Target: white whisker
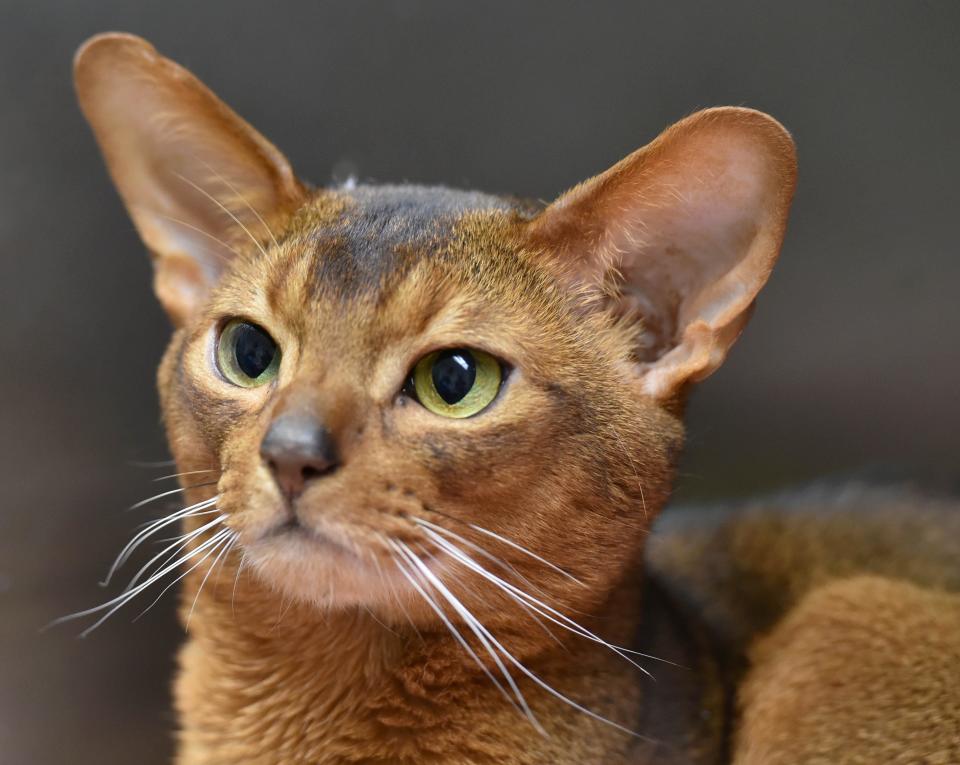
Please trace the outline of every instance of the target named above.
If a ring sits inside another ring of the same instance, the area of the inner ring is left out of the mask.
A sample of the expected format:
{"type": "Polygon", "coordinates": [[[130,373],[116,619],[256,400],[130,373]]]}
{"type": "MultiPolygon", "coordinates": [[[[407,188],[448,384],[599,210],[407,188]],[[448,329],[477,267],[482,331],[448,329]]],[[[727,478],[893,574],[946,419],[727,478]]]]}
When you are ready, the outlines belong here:
{"type": "Polygon", "coordinates": [[[542,589],[532,582],[507,561],[494,555],[479,545],[456,533],[439,525],[422,518],[412,518],[415,522],[453,539],[466,546],[477,554],[493,563],[505,571],[509,571],[526,585],[542,593],[542,589]]]}
{"type": "Polygon", "coordinates": [[[488,571],[465,553],[457,548],[444,538],[428,529],[423,529],[432,542],[439,548],[468,568],[497,586],[507,594],[525,601],[530,608],[552,623],[589,640],[606,647],[652,679],[653,675],[644,667],[632,659],[628,654],[639,656],[671,664],[671,663],[653,656],[612,644],[602,638],[547,604],[488,571]]]}
{"type": "MultiPolygon", "coordinates": [[[[558,691],[530,670],[517,659],[481,624],[467,611],[461,615],[466,619],[471,619],[476,622],[476,626],[510,663],[514,665],[519,671],[551,695],[575,709],[598,721],[609,725],[631,736],[646,740],[651,740],[641,734],[601,715],[576,702],[558,691]]],[[[443,586],[422,560],[413,555],[416,563],[427,577],[437,584],[443,586]]]]}
{"type": "MultiPolygon", "coordinates": [[[[443,583],[429,567],[402,542],[397,542],[399,550],[406,557],[407,561],[417,568],[421,574],[441,595],[467,624],[492,658],[516,697],[524,713],[536,729],[544,735],[546,733],[528,705],[522,693],[496,651],[493,647],[499,645],[490,633],[443,583]]],[[[506,650],[501,647],[501,651],[506,650]]]]}
{"type": "MultiPolygon", "coordinates": [[[[169,560],[176,556],[191,540],[224,521],[228,517],[222,514],[216,518],[199,527],[193,531],[183,535],[175,537],[172,544],[165,548],[139,570],[125,587],[124,592],[133,588],[148,569],[158,560],[169,553],[169,560]]],[[[215,509],[208,512],[220,512],[215,509]]],[[[165,561],[160,567],[162,567],[169,561],[165,561]]]]}
{"type": "Polygon", "coordinates": [[[495,539],[528,556],[534,559],[579,585],[585,586],[582,581],[565,570],[517,543],[490,530],[477,525],[470,523],[469,526],[476,531],[495,539]]]}
{"type": "MultiPolygon", "coordinates": [[[[172,568],[175,568],[193,557],[195,553],[212,545],[202,557],[193,565],[171,582],[166,585],[152,602],[135,617],[133,621],[137,621],[157,604],[164,594],[208,559],[233,532],[228,529],[222,529],[209,540],[198,547],[194,552],[178,561],[172,568]]],[[[143,584],[148,585],[164,574],[160,573],[143,584]]]]}
{"type": "Polygon", "coordinates": [[[177,478],[184,476],[209,473],[218,471],[214,469],[205,469],[203,470],[194,470],[175,473],[165,475],[152,479],[155,482],[177,478]]]}
{"type": "MultiPolygon", "coordinates": [[[[280,605],[279,611],[276,622],[271,629],[271,633],[276,631],[280,626],[283,618],[293,605],[296,599],[292,596],[288,598],[285,594],[281,594],[280,605]]],[[[332,594],[331,596],[331,602],[332,600],[332,594]]]]}
{"type": "Polygon", "coordinates": [[[203,588],[211,574],[216,568],[218,563],[224,555],[232,548],[238,537],[235,533],[229,537],[227,542],[223,545],[201,582],[196,594],[185,622],[185,629],[189,629],[190,622],[203,588]]]}
{"type": "MultiPolygon", "coordinates": [[[[523,712],[503,685],[479,657],[432,596],[425,590],[417,580],[415,569],[408,569],[398,556],[394,555],[393,560],[398,569],[414,589],[424,600],[448,629],[452,635],[504,697],[517,711],[523,712]]],[[[390,539],[390,546],[402,556],[407,555],[390,539]]]]}
{"type": "Polygon", "coordinates": [[[126,562],[137,547],[144,541],[158,531],[184,517],[200,514],[200,512],[214,505],[220,496],[216,494],[213,498],[207,499],[171,514],[151,523],[144,529],[136,534],[122,550],[110,568],[102,585],[107,586],[116,570],[126,562]]]}
{"type": "Polygon", "coordinates": [[[219,543],[224,535],[232,533],[229,529],[224,529],[186,555],[164,567],[150,576],[146,581],[98,606],[55,619],[49,626],[95,614],[107,610],[106,614],[90,627],[82,632],[80,636],[84,637],[94,630],[120,608],[138,594],[146,589],[161,578],[182,564],[194,558],[212,545],[219,543]]]}
{"type": "MultiPolygon", "coordinates": [[[[217,481],[210,481],[165,491],[131,505],[128,509],[133,510],[138,509],[150,503],[162,498],[187,491],[193,489],[216,485],[217,481]]],[[[157,481],[162,479],[153,479],[157,481]]]]}
{"type": "MultiPolygon", "coordinates": [[[[425,644],[423,637],[403,603],[392,580],[386,577],[376,554],[371,557],[377,570],[379,579],[384,586],[389,588],[393,600],[404,616],[418,638],[421,644],[425,644]]],[[[384,544],[389,546],[389,542],[386,536],[381,534],[379,537],[384,544]]]]}
{"type": "MultiPolygon", "coordinates": [[[[238,566],[231,594],[231,612],[233,617],[236,618],[235,609],[235,599],[237,587],[247,558],[247,554],[245,549],[241,556],[241,559],[238,566]]],[[[239,534],[236,539],[239,541],[239,534]]]]}

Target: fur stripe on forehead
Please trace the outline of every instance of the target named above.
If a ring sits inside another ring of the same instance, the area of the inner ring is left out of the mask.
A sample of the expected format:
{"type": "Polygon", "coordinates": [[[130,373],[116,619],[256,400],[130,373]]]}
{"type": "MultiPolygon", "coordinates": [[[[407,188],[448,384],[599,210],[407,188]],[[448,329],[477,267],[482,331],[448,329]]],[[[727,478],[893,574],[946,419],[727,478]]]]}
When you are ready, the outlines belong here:
{"type": "Polygon", "coordinates": [[[435,255],[449,239],[457,224],[465,215],[488,212],[511,212],[521,210],[518,206],[496,196],[439,187],[397,186],[360,186],[355,188],[321,193],[314,204],[307,205],[294,222],[294,236],[307,244],[314,261],[314,290],[346,300],[375,295],[399,282],[418,261],[435,255]]]}

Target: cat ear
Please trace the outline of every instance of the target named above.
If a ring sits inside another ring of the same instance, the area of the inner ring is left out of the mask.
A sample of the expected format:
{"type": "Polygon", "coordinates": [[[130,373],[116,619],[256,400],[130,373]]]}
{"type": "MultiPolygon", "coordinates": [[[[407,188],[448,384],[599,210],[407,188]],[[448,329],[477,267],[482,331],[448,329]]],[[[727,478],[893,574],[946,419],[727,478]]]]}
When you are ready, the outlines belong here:
{"type": "Polygon", "coordinates": [[[90,39],[77,52],[74,63],[75,84],[81,108],[92,127],[116,186],[155,263],[155,292],[176,325],[182,324],[216,281],[226,264],[240,252],[260,248],[273,236],[269,228],[296,207],[305,192],[284,156],[189,72],[159,54],[148,42],[131,35],[110,32],[90,39]]]}
{"type": "Polygon", "coordinates": [[[786,130],[769,116],[752,110],[732,107],[705,110],[688,117],[605,172],[564,194],[529,224],[530,240],[559,266],[558,273],[573,287],[601,293],[614,301],[616,312],[638,317],[642,330],[636,351],[644,392],[661,400],[673,396],[685,383],[700,380],[717,369],[746,323],[755,298],[770,274],[781,245],[796,178],[795,146],[786,130]]]}

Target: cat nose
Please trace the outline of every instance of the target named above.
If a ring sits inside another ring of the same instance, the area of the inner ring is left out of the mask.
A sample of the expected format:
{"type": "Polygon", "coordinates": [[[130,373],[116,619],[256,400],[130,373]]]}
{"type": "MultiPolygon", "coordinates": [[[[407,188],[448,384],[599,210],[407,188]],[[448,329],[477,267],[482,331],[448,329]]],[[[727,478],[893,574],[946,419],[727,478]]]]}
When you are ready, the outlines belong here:
{"type": "Polygon", "coordinates": [[[340,465],[335,442],[329,431],[321,422],[310,414],[283,414],[272,422],[261,444],[260,451],[261,457],[271,470],[278,487],[292,500],[299,496],[310,481],[330,474],[336,470],[340,465]]]}

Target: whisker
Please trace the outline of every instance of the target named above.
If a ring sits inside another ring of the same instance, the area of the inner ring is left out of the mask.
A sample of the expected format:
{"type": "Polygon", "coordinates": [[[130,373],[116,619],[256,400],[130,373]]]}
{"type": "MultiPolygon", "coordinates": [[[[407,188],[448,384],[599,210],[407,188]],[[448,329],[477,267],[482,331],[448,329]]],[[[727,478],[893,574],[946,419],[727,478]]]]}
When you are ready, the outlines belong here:
{"type": "Polygon", "coordinates": [[[217,555],[201,582],[196,594],[187,618],[185,622],[185,629],[188,630],[192,616],[201,592],[208,579],[225,553],[228,553],[235,543],[239,535],[234,534],[234,535],[227,537],[227,541],[217,555]]]}
{"type": "Polygon", "coordinates": [[[81,637],[85,637],[105,621],[114,613],[134,597],[174,569],[195,557],[211,546],[221,540],[221,535],[232,532],[228,529],[224,529],[186,555],[162,568],[148,579],[134,588],[119,595],[98,606],[61,617],[51,622],[48,627],[94,614],[109,609],[106,614],[90,627],[81,633],[81,637]]]}
{"type": "MultiPolygon", "coordinates": [[[[401,637],[395,630],[378,618],[371,608],[364,603],[362,606],[369,616],[378,624],[383,628],[395,636],[401,637]]],[[[364,556],[376,567],[381,583],[383,582],[383,574],[375,553],[371,550],[367,549],[364,556]]]]}
{"type": "MultiPolygon", "coordinates": [[[[563,643],[549,628],[541,619],[526,603],[511,595],[512,600],[524,610],[530,617],[545,633],[549,637],[562,648],[567,649],[563,643]]],[[[524,582],[533,588],[545,595],[537,586],[531,583],[511,566],[504,562],[504,565],[524,582]]],[[[481,554],[486,551],[482,548],[464,539],[462,541],[469,546],[476,549],[481,554]]],[[[425,555],[430,554],[427,550],[418,545],[421,552],[425,555]]],[[[496,557],[488,554],[486,557],[494,559],[496,562],[496,557]]]]}
{"type": "MultiPolygon", "coordinates": [[[[423,637],[403,603],[392,580],[386,577],[378,558],[375,554],[371,556],[378,573],[378,577],[383,585],[389,588],[393,599],[422,644],[425,644],[423,637]]],[[[378,534],[379,538],[385,545],[389,546],[389,540],[384,534],[378,534]]]]}
{"type": "MultiPolygon", "coordinates": [[[[240,579],[241,573],[246,562],[247,554],[245,549],[241,556],[240,562],[239,562],[231,595],[231,612],[233,617],[236,618],[235,609],[235,599],[237,587],[240,579]]],[[[238,534],[237,540],[239,540],[239,536],[238,534]]]]}
{"type": "MultiPolygon", "coordinates": [[[[218,481],[211,481],[178,488],[160,493],[131,505],[128,509],[132,511],[140,508],[150,503],[162,498],[194,489],[216,485],[218,481]]],[[[153,479],[156,480],[163,480],[161,479],[153,479]]]]}
{"type": "MultiPolygon", "coordinates": [[[[399,571],[442,621],[452,635],[494,685],[504,696],[510,705],[522,713],[520,708],[498,679],[481,660],[478,655],[450,620],[436,601],[420,584],[414,575],[416,571],[408,568],[395,553],[393,560],[399,571]]],[[[396,552],[400,552],[394,542],[390,539],[390,544],[396,552]]]]}
{"type": "Polygon", "coordinates": [[[292,596],[288,599],[285,594],[281,594],[279,613],[278,614],[277,619],[270,631],[272,633],[276,631],[281,624],[282,620],[286,614],[293,605],[296,599],[292,596]]]}
{"type": "Polygon", "coordinates": [[[398,633],[379,618],[376,615],[367,605],[362,605],[364,611],[381,627],[395,636],[400,637],[399,633],[398,633]]]}
{"type": "MultiPolygon", "coordinates": [[[[229,549],[228,554],[224,556],[219,569],[213,583],[214,597],[218,591],[220,583],[220,578],[223,572],[226,567],[226,563],[229,556],[229,549]]],[[[235,531],[228,545],[229,548],[234,548],[239,541],[240,534],[235,531]]],[[[216,561],[214,565],[216,567],[216,561]]]]}
{"type": "MultiPolygon", "coordinates": [[[[167,584],[155,599],[132,620],[135,622],[141,618],[158,603],[165,593],[169,590],[198,567],[211,556],[225,539],[229,539],[229,537],[232,532],[228,529],[222,529],[209,540],[197,548],[197,551],[211,544],[214,545],[197,562],[171,582],[167,584]]],[[[191,555],[177,562],[174,567],[178,566],[185,561],[190,559],[191,555]]],[[[147,584],[156,580],[152,579],[143,584],[147,584]]]]}
{"type": "Polygon", "coordinates": [[[509,661],[523,674],[539,686],[556,698],[595,720],[609,725],[633,737],[654,743],[656,741],[648,737],[607,718],[572,700],[555,689],[527,668],[491,636],[495,644],[503,653],[505,658],[509,661]]]}
{"type": "MultiPolygon", "coordinates": [[[[174,537],[173,543],[156,555],[136,573],[123,590],[128,591],[137,583],[146,571],[158,560],[165,555],[170,554],[168,560],[172,560],[190,541],[225,520],[227,516],[221,514],[216,518],[199,527],[193,531],[180,536],[174,537]]],[[[219,512],[218,508],[209,512],[219,512]]],[[[166,561],[160,566],[165,565],[166,561]]]]}
{"type": "Polygon", "coordinates": [[[123,565],[138,546],[157,531],[177,521],[178,519],[197,514],[201,511],[213,506],[220,497],[217,495],[209,499],[204,500],[151,523],[144,529],[136,534],[122,550],[110,568],[102,585],[106,586],[111,580],[113,575],[119,567],[123,565]]]}
{"type": "MultiPolygon", "coordinates": [[[[483,527],[469,522],[461,521],[451,516],[433,510],[432,512],[455,521],[462,523],[477,532],[492,538],[528,556],[560,574],[581,586],[585,586],[582,581],[562,568],[531,551],[525,547],[503,536],[483,527]]],[[[444,532],[450,531],[420,518],[412,518],[416,523],[429,526],[444,532]]]]}
{"type": "MultiPolygon", "coordinates": [[[[576,702],[558,691],[530,670],[517,659],[481,624],[465,609],[461,615],[466,619],[472,619],[476,626],[502,654],[519,671],[543,689],[561,701],[591,718],[609,725],[633,737],[645,740],[654,741],[637,732],[603,716],[576,702]]],[[[414,562],[435,586],[443,587],[439,580],[422,560],[408,552],[412,557],[414,562]]],[[[537,726],[542,733],[546,735],[542,728],[537,726]]],[[[451,601],[451,605],[456,608],[455,603],[451,601]]],[[[440,594],[446,594],[443,588],[440,594]]],[[[472,623],[468,621],[469,626],[474,627],[472,623]]]]}
{"type": "Polygon", "coordinates": [[[452,531],[425,519],[413,517],[414,521],[455,540],[466,546],[477,554],[493,563],[503,570],[511,573],[528,586],[542,593],[542,589],[532,582],[507,561],[494,555],[479,545],[452,531]]]}
{"type": "Polygon", "coordinates": [[[492,658],[516,697],[524,713],[534,727],[545,736],[546,733],[533,713],[516,683],[497,653],[490,644],[497,645],[496,641],[489,632],[445,585],[433,571],[402,542],[397,542],[400,551],[412,565],[419,569],[420,573],[464,620],[492,658]]]}
{"type": "Polygon", "coordinates": [[[437,547],[465,566],[497,586],[507,594],[522,599],[536,612],[551,622],[567,630],[606,647],[652,679],[653,675],[645,668],[632,659],[627,654],[639,656],[673,665],[673,662],[610,643],[547,604],[488,571],[467,555],[439,535],[425,528],[425,532],[437,547]]]}
{"type": "Polygon", "coordinates": [[[585,586],[582,581],[562,568],[556,565],[519,544],[490,530],[471,523],[470,526],[478,532],[493,538],[530,557],[569,579],[575,583],[585,586]]]}
{"type": "MultiPolygon", "coordinates": [[[[416,522],[423,524],[460,542],[476,552],[476,553],[516,576],[521,582],[542,595],[546,596],[543,590],[518,571],[508,562],[492,554],[479,545],[450,530],[426,520],[413,517],[416,522]]],[[[560,646],[565,648],[563,643],[526,604],[520,601],[516,601],[541,628],[546,634],[560,646]]]]}
{"type": "Polygon", "coordinates": [[[152,479],[155,482],[191,475],[215,472],[220,472],[215,469],[205,469],[203,470],[194,470],[175,473],[165,475],[152,479]]]}

